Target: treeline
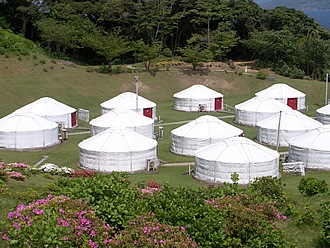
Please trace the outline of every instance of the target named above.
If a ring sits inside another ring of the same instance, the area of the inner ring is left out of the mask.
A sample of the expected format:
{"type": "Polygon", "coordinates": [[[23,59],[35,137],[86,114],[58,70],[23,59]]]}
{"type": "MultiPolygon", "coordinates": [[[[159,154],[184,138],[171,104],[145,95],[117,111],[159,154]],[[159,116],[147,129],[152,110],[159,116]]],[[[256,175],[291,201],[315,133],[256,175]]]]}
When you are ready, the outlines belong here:
{"type": "Polygon", "coordinates": [[[156,58],[168,58],[180,56],[182,60],[192,63],[194,70],[202,61],[225,61],[229,59],[237,59],[256,60],[263,66],[268,66],[280,72],[283,66],[288,70],[294,69],[309,77],[321,79],[330,66],[330,32],[308,17],[302,11],[280,7],[270,10],[264,10],[251,0],[116,0],[93,0],[89,1],[79,0],[0,0],[0,27],[10,29],[17,33],[21,33],[27,38],[39,43],[50,53],[60,56],[64,55],[88,63],[107,63],[110,69],[112,64],[117,60],[128,62],[143,62],[146,68],[150,68],[151,61],[156,58]]]}

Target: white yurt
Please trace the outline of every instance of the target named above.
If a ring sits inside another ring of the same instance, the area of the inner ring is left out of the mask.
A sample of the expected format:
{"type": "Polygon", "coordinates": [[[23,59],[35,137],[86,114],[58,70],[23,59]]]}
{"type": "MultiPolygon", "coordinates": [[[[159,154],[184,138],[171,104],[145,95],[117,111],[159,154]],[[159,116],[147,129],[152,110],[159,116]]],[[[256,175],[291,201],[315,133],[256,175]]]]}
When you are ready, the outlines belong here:
{"type": "Polygon", "coordinates": [[[288,147],[291,139],[296,137],[311,130],[315,129],[323,125],[319,122],[295,110],[290,110],[292,111],[280,112],[270,117],[260,121],[257,124],[257,140],[262,143],[275,146],[277,145],[277,137],[279,146],[288,147]],[[280,131],[278,136],[278,130],[280,124],[280,131]]]}
{"type": "Polygon", "coordinates": [[[317,114],[317,120],[324,124],[325,125],[330,124],[330,104],[329,104],[327,105],[326,105],[316,110],[317,114]]]}
{"type": "Polygon", "coordinates": [[[110,128],[79,143],[78,146],[80,149],[80,165],[85,168],[97,171],[109,172],[113,171],[128,172],[138,172],[147,169],[147,160],[157,158],[157,141],[153,139],[144,136],[134,131],[123,127],[119,128],[110,128]]]}
{"type": "Polygon", "coordinates": [[[210,144],[215,143],[222,139],[232,137],[239,136],[243,135],[243,130],[229,124],[213,116],[206,115],[198,118],[175,129],[171,131],[172,142],[171,151],[177,154],[190,156],[194,156],[194,152],[199,148],[210,144]]]}
{"type": "Polygon", "coordinates": [[[114,109],[127,109],[136,110],[138,106],[138,113],[142,114],[147,117],[154,119],[156,119],[156,103],[153,102],[141,96],[138,96],[138,98],[136,94],[131,92],[125,92],[121,94],[120,94],[115,97],[104,102],[100,104],[101,108],[101,113],[104,114],[114,109]],[[136,98],[139,100],[136,101],[136,98]]]}
{"type": "Polygon", "coordinates": [[[55,145],[59,143],[58,132],[58,124],[38,116],[32,113],[13,113],[0,119],[0,148],[15,149],[19,150],[24,149],[32,149],[43,148],[55,145]]]}
{"type": "Polygon", "coordinates": [[[154,138],[154,123],[153,119],[144,116],[132,110],[119,109],[115,109],[94,119],[89,122],[91,130],[91,136],[95,135],[111,127],[125,127],[130,129],[145,136],[150,138],[154,138]]]}
{"type": "Polygon", "coordinates": [[[275,84],[263,90],[256,93],[255,95],[260,97],[261,96],[268,96],[280,101],[295,110],[302,110],[306,109],[306,94],[303,93],[285,84],[275,84]]]}
{"type": "Polygon", "coordinates": [[[273,98],[267,97],[254,97],[246,101],[235,106],[235,122],[239,124],[250,126],[256,126],[257,122],[269,117],[281,111],[288,111],[292,109],[288,106],[278,101],[273,98]]]}
{"type": "Polygon", "coordinates": [[[182,111],[217,111],[223,109],[223,94],[215,91],[203,85],[194,85],[190,87],[173,95],[174,99],[174,109],[182,111]]]}
{"type": "Polygon", "coordinates": [[[198,149],[195,153],[195,177],[200,180],[224,183],[232,183],[231,175],[236,172],[239,176],[238,184],[247,184],[257,178],[266,176],[279,177],[279,153],[276,151],[265,147],[244,137],[234,137],[232,138],[224,139],[216,143],[198,149]]]}
{"type": "Polygon", "coordinates": [[[325,169],[330,170],[330,125],[325,125],[320,127],[301,135],[290,141],[289,150],[289,162],[303,162],[305,167],[306,168],[321,169],[325,169]]]}
{"type": "Polygon", "coordinates": [[[66,128],[72,128],[78,125],[77,118],[77,110],[54,99],[49,97],[43,97],[35,101],[22,107],[15,111],[17,113],[27,113],[31,112],[50,121],[60,123],[66,128]]]}

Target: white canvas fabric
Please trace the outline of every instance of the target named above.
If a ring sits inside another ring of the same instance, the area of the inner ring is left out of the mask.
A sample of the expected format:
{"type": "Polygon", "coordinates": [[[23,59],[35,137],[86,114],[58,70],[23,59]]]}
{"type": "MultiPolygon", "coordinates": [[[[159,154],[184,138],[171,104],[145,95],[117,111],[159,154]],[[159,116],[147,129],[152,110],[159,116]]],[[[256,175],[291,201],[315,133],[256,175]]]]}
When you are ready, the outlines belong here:
{"type": "Polygon", "coordinates": [[[198,149],[195,153],[195,174],[196,178],[207,181],[226,183],[232,183],[231,175],[236,172],[239,176],[238,184],[247,184],[253,181],[257,178],[266,176],[279,177],[279,153],[276,151],[265,147],[244,137],[233,137],[231,138],[224,139],[216,143],[198,149]]]}
{"type": "MultiPolygon", "coordinates": [[[[114,109],[129,109],[137,111],[136,110],[136,94],[131,92],[125,92],[121,94],[120,94],[115,97],[108,100],[100,104],[101,108],[101,114],[104,114],[114,109]]],[[[156,120],[156,103],[153,102],[141,96],[138,96],[138,113],[142,114],[144,113],[144,109],[147,109],[152,108],[152,118],[156,120]]]]}
{"type": "Polygon", "coordinates": [[[147,166],[147,160],[150,159],[157,158],[157,141],[144,136],[129,129],[116,127],[117,128],[110,128],[79,143],[78,146],[80,150],[80,164],[82,167],[98,171],[102,171],[109,172],[113,171],[130,172],[145,170],[147,166]]]}
{"type": "Polygon", "coordinates": [[[287,102],[288,98],[297,98],[298,103],[297,106],[297,110],[302,110],[306,109],[306,94],[303,93],[285,84],[275,84],[263,90],[256,93],[255,95],[259,97],[266,96],[273,98],[287,105],[287,102]]]}
{"type": "Polygon", "coordinates": [[[213,116],[207,115],[198,118],[171,131],[172,143],[171,150],[173,153],[190,156],[194,156],[194,152],[199,148],[203,146],[218,142],[219,140],[230,137],[239,136],[243,134],[243,130],[229,124],[213,116]]]}
{"type": "Polygon", "coordinates": [[[252,126],[256,126],[257,122],[267,118],[281,111],[290,111],[291,109],[290,107],[270,97],[254,97],[246,101],[235,106],[235,122],[243,125],[252,126]]]}
{"type": "Polygon", "coordinates": [[[330,125],[325,125],[320,127],[301,135],[290,141],[289,152],[289,162],[303,162],[305,167],[306,168],[321,169],[325,169],[330,170],[330,125]]]}
{"type": "Polygon", "coordinates": [[[222,94],[211,89],[203,85],[194,85],[190,87],[173,95],[174,99],[174,107],[172,107],[176,110],[185,111],[199,111],[199,105],[201,105],[205,106],[204,110],[207,111],[215,111],[215,99],[218,98],[222,98],[222,107],[223,105],[223,94],[222,94]]]}
{"type": "Polygon", "coordinates": [[[291,139],[323,125],[319,122],[295,110],[290,110],[292,111],[288,111],[275,114],[275,115],[260,121],[257,124],[257,140],[262,143],[275,146],[277,145],[278,129],[280,114],[281,114],[280,128],[279,137],[279,146],[288,147],[291,139]]]}
{"type": "Polygon", "coordinates": [[[20,114],[14,113],[0,119],[0,147],[10,149],[29,149],[42,148],[54,145],[59,143],[58,134],[58,127],[57,123],[48,120],[38,116],[31,113],[24,113],[20,114]]]}
{"type": "Polygon", "coordinates": [[[154,138],[154,123],[153,119],[144,116],[132,110],[115,109],[111,111],[94,119],[89,122],[91,129],[91,136],[95,135],[111,127],[125,127],[130,129],[145,136],[150,138],[154,138]]]}
{"type": "Polygon", "coordinates": [[[316,110],[317,114],[317,120],[321,122],[321,123],[325,125],[330,124],[330,104],[326,105],[316,110]]]}
{"type": "MultiPolygon", "coordinates": [[[[59,123],[64,123],[64,127],[69,128],[75,127],[72,124],[72,114],[77,112],[77,110],[54,99],[49,97],[43,97],[33,102],[22,107],[15,111],[17,113],[32,113],[51,121],[59,123]]],[[[78,122],[76,120],[76,126],[78,122]]]]}

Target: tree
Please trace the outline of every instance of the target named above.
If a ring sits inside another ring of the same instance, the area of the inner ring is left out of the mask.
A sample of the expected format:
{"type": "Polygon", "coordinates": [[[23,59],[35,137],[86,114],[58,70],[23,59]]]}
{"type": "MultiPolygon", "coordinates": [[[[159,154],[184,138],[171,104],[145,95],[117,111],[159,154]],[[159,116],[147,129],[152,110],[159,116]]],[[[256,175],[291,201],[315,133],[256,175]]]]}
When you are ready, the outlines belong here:
{"type": "Polygon", "coordinates": [[[119,30],[115,30],[111,32],[106,32],[98,31],[93,33],[87,34],[82,38],[82,42],[88,47],[92,48],[97,54],[103,56],[107,61],[110,71],[112,68],[112,64],[114,59],[132,50],[131,44],[126,37],[120,35],[119,30]]]}
{"type": "Polygon", "coordinates": [[[135,53],[134,51],[134,56],[138,61],[142,61],[144,65],[146,70],[150,70],[151,60],[157,57],[161,50],[161,44],[159,43],[154,43],[150,45],[146,44],[145,44],[143,40],[138,40],[140,41],[135,42],[133,46],[134,46],[135,53]]]}
{"type": "Polygon", "coordinates": [[[180,48],[179,51],[182,55],[183,57],[183,61],[187,62],[192,64],[194,72],[196,69],[197,71],[197,69],[201,62],[208,62],[212,60],[213,56],[212,52],[208,49],[208,47],[203,46],[203,44],[196,42],[192,42],[190,41],[188,45],[187,44],[184,48],[180,48]]]}

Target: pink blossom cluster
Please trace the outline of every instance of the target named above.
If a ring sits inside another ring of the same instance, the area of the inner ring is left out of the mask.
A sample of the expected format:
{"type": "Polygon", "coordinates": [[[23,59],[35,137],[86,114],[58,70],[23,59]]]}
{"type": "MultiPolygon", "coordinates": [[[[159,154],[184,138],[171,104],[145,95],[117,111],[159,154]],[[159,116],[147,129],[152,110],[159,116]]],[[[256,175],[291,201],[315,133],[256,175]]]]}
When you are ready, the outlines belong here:
{"type": "Polygon", "coordinates": [[[56,234],[61,240],[66,242],[68,246],[79,247],[84,240],[89,240],[90,247],[97,248],[101,244],[106,244],[110,242],[114,229],[96,217],[94,211],[85,202],[73,200],[64,196],[54,197],[50,195],[45,199],[40,199],[33,203],[27,205],[19,204],[16,209],[8,214],[9,225],[7,231],[2,238],[7,241],[11,239],[19,240],[21,243],[25,243],[34,246],[34,244],[38,244],[39,240],[45,234],[41,233],[35,233],[30,230],[40,230],[47,229],[56,230],[56,234]],[[41,225],[43,228],[39,229],[41,225]],[[16,230],[14,232],[10,230],[16,230]],[[25,240],[20,240],[21,238],[25,240]]]}
{"type": "Polygon", "coordinates": [[[11,171],[7,171],[6,173],[10,179],[11,178],[18,180],[24,181],[26,179],[26,175],[25,177],[21,172],[11,171]]]}
{"type": "Polygon", "coordinates": [[[132,247],[132,242],[135,247],[193,247],[191,248],[197,247],[197,243],[191,239],[189,234],[185,233],[185,228],[183,227],[171,226],[160,223],[155,217],[153,213],[145,216],[140,216],[134,221],[130,222],[130,226],[124,230],[118,233],[110,242],[110,247],[132,247]]]}

